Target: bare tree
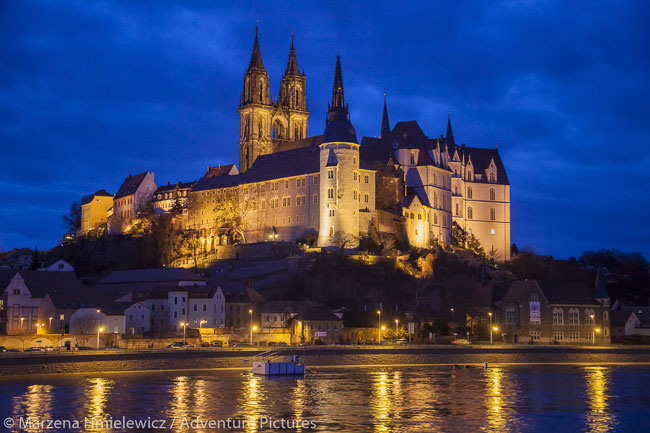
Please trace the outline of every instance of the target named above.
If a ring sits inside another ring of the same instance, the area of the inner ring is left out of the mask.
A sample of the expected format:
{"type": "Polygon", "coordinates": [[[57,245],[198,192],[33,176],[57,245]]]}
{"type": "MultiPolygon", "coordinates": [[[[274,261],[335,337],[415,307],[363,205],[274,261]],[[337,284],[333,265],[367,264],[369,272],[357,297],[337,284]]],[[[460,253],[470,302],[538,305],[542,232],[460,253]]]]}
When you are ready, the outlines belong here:
{"type": "Polygon", "coordinates": [[[194,264],[195,270],[199,269],[198,268],[198,258],[202,245],[201,237],[199,231],[194,229],[188,229],[183,232],[181,236],[181,250],[192,257],[194,264]]]}
{"type": "Polygon", "coordinates": [[[246,243],[245,231],[249,224],[248,218],[254,206],[255,200],[248,197],[240,197],[236,189],[229,193],[221,200],[217,204],[214,210],[216,215],[216,224],[219,230],[233,240],[234,243],[246,243]]]}
{"type": "Polygon", "coordinates": [[[71,204],[69,212],[61,217],[62,219],[62,227],[68,232],[77,233],[81,228],[81,206],[79,202],[75,202],[71,204]]]}
{"type": "Polygon", "coordinates": [[[353,248],[359,245],[359,241],[358,237],[348,233],[337,231],[330,238],[333,245],[339,248],[341,254],[345,252],[346,249],[353,248]]]}
{"type": "Polygon", "coordinates": [[[71,325],[71,329],[77,330],[77,333],[84,334],[92,334],[96,332],[99,325],[99,320],[98,314],[89,312],[76,318],[71,325]]]}

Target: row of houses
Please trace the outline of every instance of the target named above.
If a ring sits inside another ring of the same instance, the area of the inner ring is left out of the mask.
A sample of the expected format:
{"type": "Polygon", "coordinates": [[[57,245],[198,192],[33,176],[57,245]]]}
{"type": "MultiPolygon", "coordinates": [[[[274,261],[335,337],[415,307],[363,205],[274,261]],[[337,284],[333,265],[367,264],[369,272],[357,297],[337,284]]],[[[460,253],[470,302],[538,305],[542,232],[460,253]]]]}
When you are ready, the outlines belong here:
{"type": "Polygon", "coordinates": [[[282,329],[296,331],[292,335],[296,341],[333,343],[340,340],[343,328],[341,319],[323,306],[309,301],[267,301],[248,283],[216,282],[206,280],[185,269],[162,268],[117,271],[90,286],[81,283],[73,272],[0,270],[0,335],[54,334],[58,333],[93,334],[100,332],[108,334],[139,334],[151,337],[167,337],[179,334],[187,328],[203,329],[210,328],[225,333],[247,335],[252,326],[260,331],[282,329]]]}

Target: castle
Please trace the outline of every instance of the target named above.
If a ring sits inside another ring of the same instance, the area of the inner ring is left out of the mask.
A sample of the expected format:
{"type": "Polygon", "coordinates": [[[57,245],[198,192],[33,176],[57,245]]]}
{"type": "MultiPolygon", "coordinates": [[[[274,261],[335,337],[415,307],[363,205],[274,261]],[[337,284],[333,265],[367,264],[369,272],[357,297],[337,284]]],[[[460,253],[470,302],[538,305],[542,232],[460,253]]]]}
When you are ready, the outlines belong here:
{"type": "Polygon", "coordinates": [[[446,134],[436,138],[428,138],[415,121],[399,122],[391,128],[385,99],[379,137],[364,137],[359,141],[345,101],[341,60],[337,57],[331,103],[328,107],[325,129],[321,135],[308,136],[309,116],[305,73],[299,71],[293,36],[286,69],[281,79],[278,100],[271,99],[268,73],[264,67],[256,28],[252,57],[245,73],[239,109],[239,169],[233,165],[210,167],[205,175],[194,182],[156,187],[151,171],[128,177],[114,198],[112,209],[105,209],[109,232],[124,233],[145,203],[151,202],[157,214],[181,209],[184,228],[200,234],[203,249],[207,252],[237,237],[241,242],[294,241],[312,233],[319,247],[358,248],[360,239],[375,233],[390,233],[416,247],[429,247],[435,242],[452,243],[453,222],[477,238],[488,255],[503,260],[510,259],[510,190],[508,178],[497,148],[480,148],[456,144],[449,117],[446,134]],[[236,233],[224,229],[227,218],[240,220],[236,233]]]}

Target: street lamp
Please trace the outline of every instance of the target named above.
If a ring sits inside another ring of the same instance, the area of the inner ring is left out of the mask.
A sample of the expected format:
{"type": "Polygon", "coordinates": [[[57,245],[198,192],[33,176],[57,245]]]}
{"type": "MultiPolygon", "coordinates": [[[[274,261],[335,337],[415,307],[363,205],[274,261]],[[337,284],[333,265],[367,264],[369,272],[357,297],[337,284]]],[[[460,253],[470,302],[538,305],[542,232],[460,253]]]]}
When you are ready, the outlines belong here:
{"type": "Polygon", "coordinates": [[[395,319],[395,325],[396,337],[397,339],[398,328],[398,324],[399,320],[397,319],[395,319]]]}
{"type": "Polygon", "coordinates": [[[54,317],[49,317],[49,320],[48,333],[51,333],[51,326],[53,318],[54,317]]]}
{"type": "Polygon", "coordinates": [[[186,341],[186,330],[187,324],[186,322],[182,322],[181,321],[180,326],[183,327],[184,343],[188,343],[186,341]]]}
{"type": "Polygon", "coordinates": [[[493,343],[492,338],[492,312],[488,312],[490,325],[490,344],[492,344],[493,343]]]}
{"type": "Polygon", "coordinates": [[[200,330],[202,327],[202,325],[207,323],[207,320],[204,319],[199,322],[200,326],[200,330]]]}
{"type": "Polygon", "coordinates": [[[252,347],[253,340],[252,342],[253,336],[253,311],[254,310],[250,309],[248,311],[250,315],[250,339],[249,341],[252,347]]]}
{"type": "Polygon", "coordinates": [[[378,344],[382,343],[381,342],[381,310],[377,310],[378,318],[378,344]]]}
{"type": "Polygon", "coordinates": [[[452,323],[455,322],[455,312],[454,308],[451,308],[450,310],[452,313],[452,323]]]}
{"type": "Polygon", "coordinates": [[[99,327],[98,329],[97,338],[97,342],[96,349],[99,349],[99,347],[100,333],[103,332],[104,328],[103,327],[99,327]]]}
{"type": "Polygon", "coordinates": [[[596,333],[600,333],[601,329],[600,328],[596,328],[594,333],[592,333],[592,346],[595,345],[595,337],[596,333]]]}
{"type": "Polygon", "coordinates": [[[21,317],[20,320],[20,324],[21,330],[23,329],[24,317],[21,317]]]}
{"type": "Polygon", "coordinates": [[[493,327],[491,328],[490,329],[490,344],[493,344],[493,331],[495,332],[499,330],[499,328],[497,327],[493,327]]]}
{"type": "Polygon", "coordinates": [[[253,331],[256,331],[257,330],[257,326],[253,326],[251,329],[251,346],[253,346],[253,339],[252,341],[253,335],[253,331]]]}

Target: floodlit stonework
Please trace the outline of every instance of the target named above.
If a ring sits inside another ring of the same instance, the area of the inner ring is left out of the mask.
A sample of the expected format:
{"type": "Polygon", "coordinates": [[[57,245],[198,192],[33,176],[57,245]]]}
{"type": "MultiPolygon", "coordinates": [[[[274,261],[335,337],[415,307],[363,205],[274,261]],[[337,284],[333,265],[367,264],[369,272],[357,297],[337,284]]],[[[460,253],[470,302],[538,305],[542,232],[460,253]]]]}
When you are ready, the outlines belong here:
{"type": "Polygon", "coordinates": [[[429,139],[415,121],[399,122],[391,129],[385,100],[379,137],[363,137],[359,142],[345,101],[340,57],[336,63],[333,89],[323,134],[309,137],[305,73],[298,70],[293,35],[287,67],[281,79],[278,100],[271,100],[268,74],[263,65],[257,29],[252,56],[245,74],[240,106],[239,170],[233,164],[211,168],[197,181],[156,188],[151,172],[127,178],[115,197],[109,227],[116,232],[125,232],[145,202],[150,200],[157,215],[175,210],[187,233],[196,238],[194,244],[202,254],[233,241],[245,243],[276,241],[315,240],[318,247],[358,248],[361,239],[373,233],[389,234],[416,247],[427,248],[437,243],[452,244],[454,223],[478,239],[486,255],[501,260],[510,258],[510,190],[508,178],[497,148],[488,149],[456,144],[449,117],[446,135],[429,139]]]}

